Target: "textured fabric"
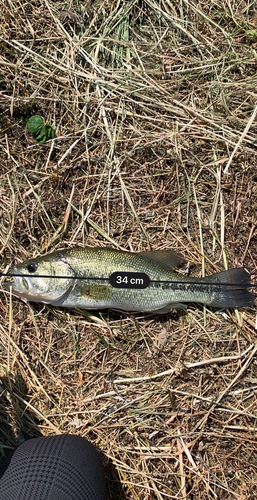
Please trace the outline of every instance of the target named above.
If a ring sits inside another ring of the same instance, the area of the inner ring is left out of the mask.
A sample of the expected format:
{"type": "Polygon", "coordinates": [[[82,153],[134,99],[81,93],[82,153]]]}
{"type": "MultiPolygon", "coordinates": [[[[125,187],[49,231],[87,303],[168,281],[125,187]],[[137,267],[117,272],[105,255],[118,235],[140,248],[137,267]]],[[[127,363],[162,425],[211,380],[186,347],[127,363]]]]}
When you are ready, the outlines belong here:
{"type": "Polygon", "coordinates": [[[18,447],[10,457],[0,463],[0,500],[106,500],[105,488],[100,457],[95,447],[82,437],[69,435],[61,435],[50,437],[44,437],[28,440],[18,447]]]}

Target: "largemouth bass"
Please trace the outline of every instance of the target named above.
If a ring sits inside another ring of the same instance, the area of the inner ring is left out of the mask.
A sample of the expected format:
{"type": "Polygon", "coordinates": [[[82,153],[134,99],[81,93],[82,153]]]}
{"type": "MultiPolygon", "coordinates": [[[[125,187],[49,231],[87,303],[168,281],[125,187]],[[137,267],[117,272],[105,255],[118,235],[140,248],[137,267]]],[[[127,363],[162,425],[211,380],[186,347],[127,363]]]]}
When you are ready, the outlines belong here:
{"type": "Polygon", "coordinates": [[[246,307],[254,305],[254,295],[246,289],[251,286],[249,272],[244,268],[237,268],[210,275],[204,278],[188,278],[171,270],[185,260],[179,253],[169,250],[159,250],[147,252],[134,253],[106,248],[93,248],[87,247],[61,250],[23,262],[12,267],[8,273],[21,275],[14,276],[12,282],[4,281],[4,288],[12,288],[13,294],[28,301],[39,302],[66,307],[77,307],[87,309],[98,309],[111,308],[129,311],[166,313],[173,309],[185,308],[185,303],[194,302],[220,308],[246,307]],[[144,289],[139,287],[146,274],[148,278],[148,283],[144,289]],[[114,276],[117,281],[117,287],[110,283],[110,276],[114,276]]]}

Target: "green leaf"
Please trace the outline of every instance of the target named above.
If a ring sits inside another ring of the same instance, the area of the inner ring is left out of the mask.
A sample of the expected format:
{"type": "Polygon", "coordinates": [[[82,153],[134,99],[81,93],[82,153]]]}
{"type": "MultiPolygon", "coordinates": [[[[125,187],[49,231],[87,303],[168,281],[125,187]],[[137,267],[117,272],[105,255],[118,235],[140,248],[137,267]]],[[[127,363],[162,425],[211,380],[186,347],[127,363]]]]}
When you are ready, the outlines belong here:
{"type": "Polygon", "coordinates": [[[254,43],[256,43],[257,39],[257,30],[251,29],[253,30],[247,30],[245,33],[245,34],[247,37],[248,38],[254,43]]]}
{"type": "Polygon", "coordinates": [[[32,116],[28,119],[27,124],[28,131],[32,133],[35,133],[41,130],[44,125],[44,121],[42,117],[38,115],[33,115],[35,116],[32,116]]]}
{"type": "Polygon", "coordinates": [[[43,143],[45,142],[47,138],[47,133],[46,128],[44,125],[39,132],[38,134],[38,132],[34,134],[33,134],[38,143],[43,143]]]}
{"type": "Polygon", "coordinates": [[[53,139],[55,136],[55,132],[51,125],[49,125],[49,124],[45,126],[46,131],[47,139],[53,139]]]}
{"type": "Polygon", "coordinates": [[[41,116],[37,115],[33,115],[35,116],[31,116],[27,122],[27,127],[29,131],[33,134],[33,136],[37,142],[42,143],[49,139],[53,139],[55,136],[55,132],[52,126],[48,124],[47,123],[46,125],[44,120],[41,116]]]}

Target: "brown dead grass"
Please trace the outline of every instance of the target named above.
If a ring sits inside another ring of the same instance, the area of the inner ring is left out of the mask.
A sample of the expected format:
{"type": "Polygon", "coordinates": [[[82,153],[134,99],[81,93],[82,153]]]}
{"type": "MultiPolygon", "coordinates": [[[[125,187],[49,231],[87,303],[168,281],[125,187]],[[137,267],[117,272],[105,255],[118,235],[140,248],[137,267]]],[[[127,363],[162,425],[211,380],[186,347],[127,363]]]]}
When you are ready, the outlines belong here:
{"type": "MultiPolygon", "coordinates": [[[[257,16],[253,3],[242,0],[203,2],[150,0],[69,2],[0,0],[0,174],[0,241],[1,269],[13,262],[72,244],[99,246],[111,245],[134,251],[153,248],[178,248],[190,262],[190,274],[197,276],[235,265],[247,265],[255,278],[256,268],[256,85],[257,16]],[[26,129],[26,121],[32,114],[40,114],[55,128],[57,139],[38,145],[26,129]]],[[[92,441],[102,453],[111,497],[123,499],[255,499],[257,494],[256,463],[256,391],[257,385],[255,311],[226,311],[221,314],[192,305],[180,317],[139,314],[135,316],[111,311],[93,314],[26,304],[1,291],[0,358],[0,418],[2,435],[0,449],[3,455],[20,441],[33,436],[67,432],[81,435],[92,441]]]]}

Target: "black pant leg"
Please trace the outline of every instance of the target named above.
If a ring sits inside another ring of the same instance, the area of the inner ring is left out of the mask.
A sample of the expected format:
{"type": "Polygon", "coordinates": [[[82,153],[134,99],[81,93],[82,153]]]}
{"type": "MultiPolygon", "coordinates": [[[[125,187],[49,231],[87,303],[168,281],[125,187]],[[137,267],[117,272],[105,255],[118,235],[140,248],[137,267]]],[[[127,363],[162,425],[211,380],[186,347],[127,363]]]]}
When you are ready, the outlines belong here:
{"type": "Polygon", "coordinates": [[[61,435],[57,436],[36,438],[26,441],[13,452],[11,457],[6,459],[0,465],[0,500],[106,500],[105,484],[103,476],[102,466],[99,454],[95,447],[84,438],[72,435],[61,435]]]}

